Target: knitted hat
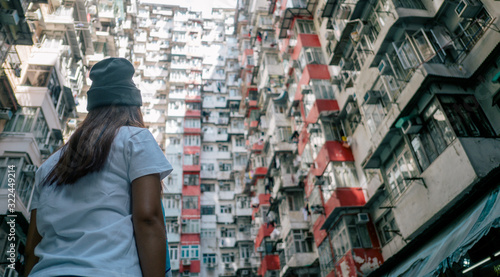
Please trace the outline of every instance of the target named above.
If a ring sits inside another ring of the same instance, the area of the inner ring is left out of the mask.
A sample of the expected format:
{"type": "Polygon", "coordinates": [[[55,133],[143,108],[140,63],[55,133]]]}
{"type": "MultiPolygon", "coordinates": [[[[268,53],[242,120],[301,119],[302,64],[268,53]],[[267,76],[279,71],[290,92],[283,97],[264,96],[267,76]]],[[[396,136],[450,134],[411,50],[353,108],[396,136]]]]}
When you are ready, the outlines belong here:
{"type": "Polygon", "coordinates": [[[127,60],[123,58],[109,58],[96,63],[91,69],[89,77],[92,81],[91,87],[87,93],[88,98],[87,109],[89,111],[97,107],[114,105],[137,106],[142,106],[142,99],[140,91],[135,85],[132,79],[135,70],[132,64],[127,60]]]}

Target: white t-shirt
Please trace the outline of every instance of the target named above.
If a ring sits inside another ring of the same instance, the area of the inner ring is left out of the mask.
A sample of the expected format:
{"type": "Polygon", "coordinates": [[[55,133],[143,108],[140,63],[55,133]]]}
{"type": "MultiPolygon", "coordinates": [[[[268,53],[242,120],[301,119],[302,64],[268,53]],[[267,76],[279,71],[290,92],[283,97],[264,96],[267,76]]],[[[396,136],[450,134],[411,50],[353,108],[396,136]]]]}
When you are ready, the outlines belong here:
{"type": "Polygon", "coordinates": [[[41,182],[57,162],[61,152],[54,153],[37,171],[35,179],[35,188],[31,209],[37,209],[37,227],[42,239],[35,249],[35,255],[40,258],[29,276],[35,277],[64,275],[133,277],[142,276],[133,230],[131,206],[131,181],[142,176],[160,172],[161,180],[171,173],[172,168],[150,132],[146,129],[134,127],[121,127],[114,140],[107,160],[102,170],[85,176],[72,185],[56,186],[39,186],[41,182]]]}

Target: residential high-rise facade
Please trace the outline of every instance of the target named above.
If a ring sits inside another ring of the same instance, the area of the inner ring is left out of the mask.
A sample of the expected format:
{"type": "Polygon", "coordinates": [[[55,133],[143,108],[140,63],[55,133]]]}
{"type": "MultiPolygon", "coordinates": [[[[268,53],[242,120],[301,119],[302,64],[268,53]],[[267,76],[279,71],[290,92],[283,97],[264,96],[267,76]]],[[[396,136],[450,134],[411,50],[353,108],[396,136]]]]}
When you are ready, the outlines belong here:
{"type": "Polygon", "coordinates": [[[499,238],[499,142],[497,138],[500,128],[499,91],[500,39],[498,18],[500,7],[496,1],[426,1],[378,0],[374,1],[326,0],[249,0],[239,2],[238,34],[240,51],[242,110],[245,116],[246,136],[249,160],[245,175],[245,185],[253,197],[252,227],[255,246],[253,255],[261,262],[255,274],[263,276],[494,276],[500,261],[499,238]]]}
{"type": "Polygon", "coordinates": [[[22,276],[22,264],[35,171],[49,155],[65,142],[86,115],[86,92],[92,83],[87,75],[94,64],[107,57],[125,57],[136,66],[135,82],[142,92],[144,121],[175,170],[163,183],[163,199],[173,276],[277,276],[281,277],[384,276],[496,276],[500,262],[498,181],[500,116],[499,3],[493,0],[374,0],[240,0],[201,11],[159,0],[78,0],[5,1],[0,8],[0,196],[0,275],[22,276]],[[16,169],[16,268],[11,270],[5,262],[9,251],[8,171],[13,164],[16,169]]]}

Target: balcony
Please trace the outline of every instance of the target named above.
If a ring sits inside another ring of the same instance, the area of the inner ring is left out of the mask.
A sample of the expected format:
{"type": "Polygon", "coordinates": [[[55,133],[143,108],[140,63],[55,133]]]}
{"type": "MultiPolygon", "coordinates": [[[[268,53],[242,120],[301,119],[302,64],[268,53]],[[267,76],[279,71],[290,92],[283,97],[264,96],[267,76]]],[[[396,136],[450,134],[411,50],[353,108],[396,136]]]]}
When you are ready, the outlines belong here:
{"type": "Polygon", "coordinates": [[[234,216],[231,214],[217,214],[217,223],[225,223],[229,224],[234,222],[234,216]]]}
{"type": "Polygon", "coordinates": [[[233,191],[219,191],[219,199],[222,200],[233,200],[235,195],[235,192],[233,191]]]}
{"type": "Polygon", "coordinates": [[[220,180],[230,180],[231,178],[231,171],[220,171],[218,172],[217,173],[217,179],[220,180]]]}
{"type": "Polygon", "coordinates": [[[185,112],[185,116],[188,117],[201,117],[201,110],[199,110],[187,109],[185,112]]]}
{"type": "Polygon", "coordinates": [[[296,253],[288,257],[286,264],[284,264],[282,270],[281,268],[282,276],[283,276],[288,273],[290,269],[291,270],[295,268],[304,268],[313,267],[311,266],[318,258],[318,254],[314,252],[310,252],[312,253],[296,253]]]}
{"type": "Polygon", "coordinates": [[[349,272],[358,272],[363,275],[368,274],[380,266],[383,262],[383,258],[381,253],[379,249],[375,249],[371,248],[367,249],[361,248],[356,248],[350,250],[335,263],[335,267],[339,276],[344,276],[345,274],[349,274],[349,272]],[[369,263],[365,262],[367,261],[372,261],[369,263]]]}
{"type": "Polygon", "coordinates": [[[280,263],[279,256],[277,255],[267,255],[263,257],[262,262],[258,270],[258,275],[262,276],[266,276],[266,272],[268,271],[275,270],[280,270],[280,263]]]}
{"type": "Polygon", "coordinates": [[[347,208],[360,207],[365,206],[366,202],[364,194],[363,189],[358,187],[338,187],[332,192],[330,197],[325,204],[324,208],[326,217],[325,223],[323,224],[322,229],[326,229],[336,220],[341,208],[347,208]]]}
{"type": "Polygon", "coordinates": [[[174,233],[168,232],[167,234],[167,238],[169,243],[180,242],[180,234],[178,233],[174,233]]]}
{"type": "Polygon", "coordinates": [[[236,238],[218,238],[219,242],[218,244],[219,248],[234,248],[236,244],[236,238]]]}
{"type": "MultiPolygon", "coordinates": [[[[259,227],[258,233],[255,240],[255,248],[260,247],[262,242],[266,237],[270,237],[271,234],[275,228],[271,225],[268,226],[268,224],[264,223],[259,227]]],[[[278,264],[279,266],[279,261],[278,264]]]]}
{"type": "MultiPolygon", "coordinates": [[[[247,207],[243,208],[238,204],[237,206],[236,204],[236,216],[251,216],[252,214],[252,209],[251,207],[247,207]]],[[[238,234],[240,234],[239,232],[238,234]]],[[[248,235],[250,235],[249,233],[248,235]]]]}
{"type": "Polygon", "coordinates": [[[287,234],[293,229],[309,229],[309,221],[304,220],[304,213],[301,211],[280,211],[280,215],[281,225],[282,230],[281,233],[283,234],[287,234]]]}
{"type": "Polygon", "coordinates": [[[433,216],[447,207],[453,206],[468,190],[475,181],[473,180],[479,180],[486,176],[496,165],[488,161],[500,159],[499,143],[497,139],[489,138],[457,138],[446,148],[420,176],[423,180],[413,180],[399,198],[393,200],[391,205],[396,205],[398,209],[393,209],[394,215],[397,221],[401,220],[405,223],[399,226],[402,236],[406,238],[412,238],[424,228],[434,222],[433,216]],[[414,197],[421,197],[427,195],[416,205],[411,203],[409,199],[417,199],[414,197]],[[425,181],[425,186],[421,183],[425,181]]]}
{"type": "Polygon", "coordinates": [[[344,147],[343,143],[339,141],[326,141],[324,145],[321,148],[314,162],[317,167],[313,169],[313,173],[317,176],[322,176],[325,170],[330,162],[341,162],[354,161],[354,157],[350,148],[344,147]]]}
{"type": "MultiPolygon", "coordinates": [[[[215,171],[202,170],[201,172],[200,170],[200,177],[203,179],[216,179],[217,177],[217,172],[215,171]]],[[[202,154],[203,156],[203,153],[202,154]]]]}

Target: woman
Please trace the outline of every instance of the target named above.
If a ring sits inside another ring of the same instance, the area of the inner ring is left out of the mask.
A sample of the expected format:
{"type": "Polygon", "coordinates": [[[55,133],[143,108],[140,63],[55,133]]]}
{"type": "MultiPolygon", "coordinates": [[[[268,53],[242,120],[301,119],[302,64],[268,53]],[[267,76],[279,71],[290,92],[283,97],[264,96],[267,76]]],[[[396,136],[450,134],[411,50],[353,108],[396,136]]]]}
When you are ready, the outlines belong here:
{"type": "Polygon", "coordinates": [[[26,248],[27,255],[26,274],[33,277],[44,276],[165,276],[167,250],[164,221],[161,204],[161,180],[171,173],[172,168],[153,137],[144,125],[139,107],[142,103],[141,94],[132,81],[134,69],[129,61],[119,58],[110,58],[97,63],[89,74],[93,82],[88,94],[87,117],[64,146],[50,157],[37,171],[35,179],[35,189],[31,206],[31,219],[26,248]]]}

